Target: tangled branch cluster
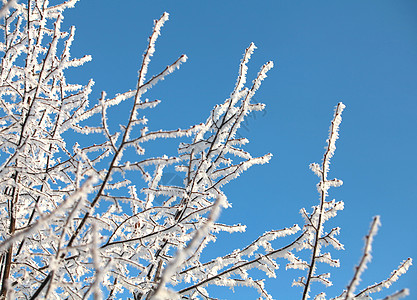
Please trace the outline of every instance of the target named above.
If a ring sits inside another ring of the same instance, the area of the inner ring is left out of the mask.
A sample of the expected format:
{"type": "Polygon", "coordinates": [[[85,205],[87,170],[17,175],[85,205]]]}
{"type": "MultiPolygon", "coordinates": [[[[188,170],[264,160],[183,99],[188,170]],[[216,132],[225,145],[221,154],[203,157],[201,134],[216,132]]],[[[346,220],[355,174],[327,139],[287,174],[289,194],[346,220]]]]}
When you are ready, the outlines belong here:
{"type": "MultiPolygon", "coordinates": [[[[279,259],[288,260],[287,268],[306,270],[306,276],[293,281],[303,289],[302,299],[310,298],[310,285],[316,281],[330,286],[330,274],[317,271],[319,262],[338,267],[340,262],[322,249],[327,246],[344,249],[336,237],[340,228],[324,232],[324,223],[343,208],[343,202],[327,201],[328,188],[342,185],[342,180],[327,179],[330,159],[333,155],[344,104],[338,103],[332,123],[327,148],[321,165],[312,164],[311,168],[319,177],[320,203],[310,212],[300,210],[305,222],[303,227],[296,225],[284,229],[268,231],[246,247],[206,262],[201,262],[201,254],[207,244],[216,240],[216,235],[221,231],[233,233],[245,230],[245,226],[221,224],[217,220],[221,209],[231,207],[222,189],[226,184],[254,165],[266,164],[271,158],[271,153],[255,158],[243,148],[248,141],[237,133],[250,112],[263,110],[265,106],[252,100],[274,63],[269,62],[262,66],[253,83],[246,85],[247,64],[256,47],[252,43],[246,50],[240,64],[236,85],[229,98],[213,108],[205,122],[185,129],[149,131],[143,111],[157,106],[161,101],[142,99],[147,91],[181,66],[188,59],[184,54],[158,74],[148,77],[147,72],[161,28],[168,19],[166,12],[156,21],[142,60],[136,88],[109,98],[103,91],[100,99],[91,106],[89,98],[94,82],[84,85],[67,83],[65,69],[80,66],[89,61],[92,57],[71,58],[70,51],[75,31],[73,26],[68,32],[62,29],[63,10],[74,6],[77,0],[71,0],[52,6],[45,0],[28,0],[24,2],[6,1],[1,9],[3,38],[0,43],[2,55],[0,70],[0,191],[0,298],[7,299],[113,299],[130,296],[136,299],[213,299],[207,287],[211,285],[234,287],[247,286],[257,289],[261,299],[271,299],[262,280],[250,277],[250,269],[259,268],[269,277],[275,277],[279,259]],[[148,141],[181,138],[177,155],[149,156],[144,153],[148,141]],[[117,131],[113,131],[108,120],[113,108],[122,102],[130,102],[130,112],[117,131]],[[161,181],[164,171],[170,168],[181,174],[182,185],[166,185],[161,181]],[[93,136],[96,143],[68,145],[65,134],[93,136]],[[276,247],[272,243],[276,238],[290,235],[294,237],[288,245],[276,247]],[[298,257],[295,253],[302,250],[312,253],[309,261],[298,257]]],[[[336,299],[371,299],[369,295],[391,285],[411,264],[411,259],[406,260],[388,279],[356,293],[356,286],[370,257],[371,245],[380,220],[376,216],[367,237],[364,254],[350,284],[336,299]]],[[[407,294],[409,290],[402,290],[386,299],[396,299],[407,294]]],[[[322,292],[314,299],[326,299],[322,292]]]]}

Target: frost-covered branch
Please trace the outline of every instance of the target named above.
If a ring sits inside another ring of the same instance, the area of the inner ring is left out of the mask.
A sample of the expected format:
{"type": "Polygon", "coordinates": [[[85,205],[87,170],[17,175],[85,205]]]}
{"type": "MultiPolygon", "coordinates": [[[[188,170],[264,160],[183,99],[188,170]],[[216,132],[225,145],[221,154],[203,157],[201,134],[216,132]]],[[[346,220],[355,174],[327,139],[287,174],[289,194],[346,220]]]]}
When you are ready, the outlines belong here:
{"type": "Polygon", "coordinates": [[[367,295],[371,293],[378,292],[382,290],[384,288],[389,288],[392,284],[394,282],[398,280],[400,276],[406,273],[411,265],[412,265],[412,260],[413,259],[409,258],[408,259],[401,263],[399,267],[391,273],[391,274],[387,279],[382,281],[378,283],[376,283],[364,289],[355,296],[355,297],[359,297],[367,295]]]}
{"type": "Polygon", "coordinates": [[[178,250],[173,259],[163,272],[157,288],[154,295],[150,298],[156,300],[161,299],[161,300],[165,299],[166,290],[165,285],[169,282],[171,277],[176,273],[178,268],[184,263],[185,259],[193,253],[197,247],[202,241],[210,231],[214,223],[217,219],[219,215],[221,207],[226,203],[224,195],[219,195],[214,203],[210,213],[210,215],[204,225],[197,229],[193,237],[186,247],[178,250]]]}
{"type": "Polygon", "coordinates": [[[377,232],[378,228],[381,225],[379,216],[375,216],[373,220],[370,230],[368,234],[365,238],[365,243],[364,252],[359,264],[355,269],[354,275],[350,283],[347,288],[345,299],[348,300],[353,298],[354,294],[356,288],[359,283],[361,275],[366,268],[367,264],[371,261],[372,257],[371,255],[372,245],[373,239],[377,232]]]}
{"type": "Polygon", "coordinates": [[[409,291],[409,289],[403,289],[399,291],[394,293],[394,294],[388,296],[382,299],[385,300],[395,300],[406,297],[407,296],[410,294],[409,291]]]}
{"type": "MultiPolygon", "coordinates": [[[[339,261],[331,258],[330,253],[321,254],[321,247],[329,244],[333,245],[336,249],[340,249],[344,246],[334,237],[340,231],[335,228],[328,234],[324,234],[323,227],[324,222],[330,218],[335,216],[338,210],[343,209],[343,202],[327,202],[326,199],[328,195],[328,189],[332,186],[336,187],[342,185],[342,181],[337,179],[328,180],[327,175],[329,170],[330,160],[333,155],[336,148],[335,144],[338,137],[338,133],[341,120],[341,116],[342,112],[345,107],[344,103],[339,103],[335,110],[334,117],[331,123],[329,137],[327,141],[327,146],[321,166],[317,164],[311,164],[310,167],[315,174],[320,177],[320,181],[317,187],[320,197],[320,204],[315,207],[312,214],[309,216],[303,208],[302,214],[306,222],[305,228],[309,233],[309,237],[307,243],[307,247],[311,249],[312,253],[310,262],[307,266],[308,273],[306,278],[301,278],[293,284],[303,286],[303,300],[309,298],[310,286],[313,280],[319,281],[326,285],[332,285],[327,274],[316,275],[316,262],[325,262],[332,266],[339,266],[339,261]]],[[[304,268],[305,264],[301,264],[301,268],[304,268]]]]}

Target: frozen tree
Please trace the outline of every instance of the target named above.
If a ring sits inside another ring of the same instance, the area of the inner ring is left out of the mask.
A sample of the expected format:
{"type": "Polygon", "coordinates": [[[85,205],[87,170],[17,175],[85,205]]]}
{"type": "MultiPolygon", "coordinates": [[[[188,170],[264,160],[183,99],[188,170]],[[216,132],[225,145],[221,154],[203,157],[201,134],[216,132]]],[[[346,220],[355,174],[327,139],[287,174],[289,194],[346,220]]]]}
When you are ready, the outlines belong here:
{"type": "MultiPolygon", "coordinates": [[[[287,262],[287,268],[306,270],[306,275],[293,282],[303,289],[302,300],[311,297],[310,287],[315,282],[331,285],[330,275],[319,271],[319,262],[339,267],[339,261],[323,250],[327,245],[342,250],[343,246],[336,237],[340,228],[324,231],[324,223],[343,208],[343,202],[327,201],[329,187],[341,186],[342,181],[327,178],[330,159],[333,155],[344,104],[338,103],[330,130],[328,145],[321,165],[312,163],[311,168],[320,178],[318,186],[320,200],[311,212],[300,210],[305,222],[303,227],[296,225],[279,230],[268,231],[244,248],[206,262],[201,261],[201,254],[207,244],[215,241],[217,232],[242,232],[246,226],[218,223],[220,210],[230,206],[222,187],[252,166],[267,163],[273,155],[254,157],[243,149],[248,140],[237,134],[248,113],[264,110],[265,105],[252,100],[274,63],[270,62],[263,65],[251,84],[247,85],[247,64],[256,47],[252,43],[246,50],[240,63],[236,84],[228,99],[213,108],[205,122],[182,129],[150,131],[143,111],[157,106],[160,101],[144,99],[145,93],[188,60],[184,54],[153,77],[147,74],[158,36],[169,15],[165,13],[156,21],[143,56],[135,88],[110,98],[103,91],[99,100],[89,102],[94,81],[83,84],[68,83],[65,77],[65,69],[82,65],[92,57],[71,58],[70,51],[76,29],[62,30],[63,10],[75,6],[76,0],[49,5],[48,0],[29,0],[25,1],[4,1],[1,10],[3,38],[0,43],[2,55],[0,70],[0,164],[0,282],[2,299],[114,299],[130,297],[137,299],[213,299],[209,285],[233,287],[246,286],[257,289],[261,299],[273,299],[265,289],[264,280],[251,278],[250,269],[261,269],[269,277],[275,277],[279,259],[287,262]],[[146,143],[155,139],[162,144],[164,139],[178,139],[178,153],[173,156],[145,154],[146,143]],[[120,102],[130,103],[130,113],[116,131],[108,122],[108,117],[120,102]],[[174,170],[183,177],[182,185],[167,185],[160,180],[166,170],[174,170]],[[277,247],[272,244],[273,239],[290,235],[294,237],[289,244],[277,247]],[[308,260],[295,256],[296,251],[312,252],[308,260]],[[73,145],[68,138],[76,139],[86,135],[91,137],[73,145]]],[[[411,258],[404,261],[387,279],[360,291],[355,291],[361,275],[370,259],[371,245],[379,223],[376,217],[366,238],[364,253],[352,280],[336,299],[371,299],[370,294],[390,286],[411,264],[411,258]]],[[[385,299],[397,299],[409,293],[403,289],[385,299]]],[[[326,299],[322,292],[314,299],[326,299]]]]}

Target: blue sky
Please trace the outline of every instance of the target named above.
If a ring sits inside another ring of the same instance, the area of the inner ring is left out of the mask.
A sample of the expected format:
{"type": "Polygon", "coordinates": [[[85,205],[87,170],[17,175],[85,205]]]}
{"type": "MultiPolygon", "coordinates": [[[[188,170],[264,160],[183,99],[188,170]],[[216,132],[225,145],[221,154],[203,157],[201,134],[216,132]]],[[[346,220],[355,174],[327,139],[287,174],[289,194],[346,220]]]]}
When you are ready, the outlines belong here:
{"type": "MultiPolygon", "coordinates": [[[[346,251],[333,251],[332,255],[341,259],[341,268],[332,270],[334,287],[322,289],[330,296],[336,296],[346,286],[362,253],[363,240],[373,216],[380,215],[382,224],[374,243],[373,260],[363,278],[361,286],[385,279],[400,262],[410,256],[417,260],[417,174],[417,133],[417,2],[413,0],[389,1],[385,0],[249,1],[244,0],[212,1],[137,1],[81,0],[77,7],[66,13],[65,24],[77,26],[76,39],[72,48],[73,56],[92,55],[94,60],[83,67],[68,72],[70,80],[82,83],[93,77],[96,82],[93,98],[98,98],[102,89],[110,95],[135,88],[139,62],[155,19],[165,11],[170,12],[170,20],[163,29],[150,70],[154,74],[185,52],[189,58],[188,62],[178,71],[155,87],[147,97],[164,101],[150,117],[150,127],[157,129],[176,129],[205,121],[212,107],[227,98],[234,86],[239,62],[246,47],[253,41],[258,47],[249,65],[249,80],[253,78],[263,63],[273,59],[275,66],[254,99],[267,105],[266,112],[251,115],[241,133],[249,138],[248,150],[257,157],[271,151],[275,156],[268,165],[254,167],[227,187],[226,192],[234,207],[223,212],[221,218],[225,223],[245,223],[249,228],[245,234],[222,235],[216,246],[208,248],[207,257],[241,247],[269,229],[277,229],[303,223],[298,211],[303,207],[307,209],[318,202],[317,178],[308,168],[309,163],[321,161],[334,107],[341,100],[346,106],[335,156],[332,161],[330,176],[344,180],[343,187],[330,190],[330,198],[345,201],[345,209],[326,226],[341,226],[340,240],[345,244],[346,251]]],[[[302,289],[289,287],[297,273],[285,270],[284,260],[276,280],[267,280],[266,285],[276,299],[297,299],[302,289]]],[[[414,265],[390,291],[411,287],[411,299],[417,299],[417,271],[414,265]]],[[[256,293],[246,289],[237,289],[235,295],[223,291],[226,299],[255,299],[256,293]]],[[[120,118],[115,111],[114,119],[120,118]]]]}

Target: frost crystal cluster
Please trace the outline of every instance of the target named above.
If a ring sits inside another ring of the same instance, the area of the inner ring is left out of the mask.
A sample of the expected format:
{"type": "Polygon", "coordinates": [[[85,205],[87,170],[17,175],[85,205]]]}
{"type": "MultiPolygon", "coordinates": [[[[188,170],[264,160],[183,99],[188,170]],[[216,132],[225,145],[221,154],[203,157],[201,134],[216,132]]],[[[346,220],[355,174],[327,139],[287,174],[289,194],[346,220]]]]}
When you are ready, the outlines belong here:
{"type": "MultiPolygon", "coordinates": [[[[168,19],[166,12],[156,21],[141,63],[136,88],[110,98],[103,91],[99,100],[89,100],[94,81],[83,85],[66,82],[65,69],[84,65],[91,57],[71,58],[70,51],[76,29],[62,29],[63,11],[74,6],[77,0],[71,0],[50,6],[47,0],[3,1],[0,48],[2,54],[0,74],[0,299],[117,299],[130,297],[136,299],[211,299],[209,285],[233,287],[246,286],[257,289],[261,299],[273,299],[265,289],[264,280],[251,278],[250,269],[259,268],[269,277],[275,277],[279,259],[288,262],[287,268],[305,270],[306,275],[293,282],[303,289],[302,299],[309,299],[311,283],[316,282],[331,285],[330,274],[318,272],[319,262],[339,267],[339,261],[323,250],[327,245],[342,250],[343,246],[336,238],[340,228],[324,231],[324,223],[343,208],[343,202],[327,201],[328,188],[342,185],[340,180],[327,178],[330,159],[333,155],[344,104],[337,105],[322,165],[312,164],[311,168],[320,179],[318,186],[320,202],[312,211],[300,210],[306,225],[268,231],[246,247],[206,262],[201,261],[200,256],[206,245],[216,240],[216,234],[221,231],[233,233],[245,230],[245,226],[222,224],[217,221],[221,209],[231,207],[222,187],[253,165],[266,164],[271,158],[271,153],[256,158],[243,149],[248,140],[236,134],[249,113],[264,110],[264,105],[251,100],[273,65],[272,61],[264,64],[251,84],[246,83],[247,64],[256,47],[252,43],[246,50],[239,67],[237,82],[229,98],[213,108],[205,122],[183,129],[150,131],[147,126],[146,110],[156,107],[160,101],[148,101],[143,95],[157,83],[180,67],[188,59],[184,54],[153,77],[147,74],[161,28],[168,19]],[[179,139],[178,153],[173,156],[154,156],[144,155],[149,140],[179,139]],[[116,131],[108,121],[116,106],[123,102],[130,103],[130,112],[116,131]],[[161,180],[166,170],[175,170],[183,180],[181,185],[167,185],[161,180]],[[272,243],[276,238],[293,235],[293,242],[276,248],[272,243]],[[311,251],[310,259],[301,259],[294,254],[302,250],[311,251]]],[[[336,299],[371,299],[370,294],[388,286],[409,268],[412,259],[406,260],[388,279],[357,292],[356,287],[370,257],[371,245],[379,223],[377,216],[367,237],[364,254],[348,287],[336,299]]],[[[394,294],[386,299],[396,299],[407,294],[407,289],[394,294]]],[[[326,299],[322,292],[315,299],[326,299]]]]}

